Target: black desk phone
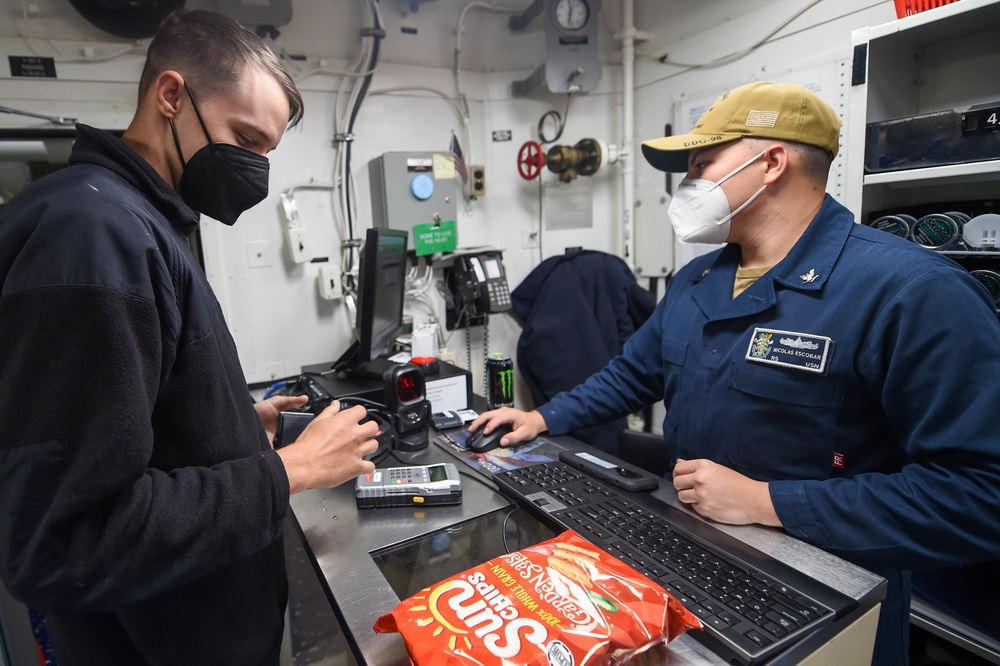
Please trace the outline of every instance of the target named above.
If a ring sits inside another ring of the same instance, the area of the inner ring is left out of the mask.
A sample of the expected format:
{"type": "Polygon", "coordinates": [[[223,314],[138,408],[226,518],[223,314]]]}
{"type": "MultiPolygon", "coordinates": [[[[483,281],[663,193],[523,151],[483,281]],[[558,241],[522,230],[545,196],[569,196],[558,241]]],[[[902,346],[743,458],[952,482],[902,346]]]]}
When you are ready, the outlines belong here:
{"type": "Polygon", "coordinates": [[[446,270],[445,281],[448,287],[449,294],[446,300],[446,326],[448,330],[483,324],[486,315],[490,314],[510,311],[512,307],[510,292],[500,252],[491,250],[478,254],[458,256],[450,269],[446,270]]]}

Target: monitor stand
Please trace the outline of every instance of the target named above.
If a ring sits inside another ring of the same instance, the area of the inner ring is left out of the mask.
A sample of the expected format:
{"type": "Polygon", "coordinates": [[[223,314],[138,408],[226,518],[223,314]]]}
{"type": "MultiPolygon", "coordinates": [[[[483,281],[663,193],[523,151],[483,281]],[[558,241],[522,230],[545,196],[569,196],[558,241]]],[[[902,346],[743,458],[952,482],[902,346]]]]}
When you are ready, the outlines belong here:
{"type": "Polygon", "coordinates": [[[381,382],[385,379],[386,372],[400,365],[391,361],[384,355],[370,361],[360,361],[359,356],[360,348],[358,343],[354,342],[343,355],[332,364],[331,370],[340,373],[346,378],[375,380],[381,382]]]}

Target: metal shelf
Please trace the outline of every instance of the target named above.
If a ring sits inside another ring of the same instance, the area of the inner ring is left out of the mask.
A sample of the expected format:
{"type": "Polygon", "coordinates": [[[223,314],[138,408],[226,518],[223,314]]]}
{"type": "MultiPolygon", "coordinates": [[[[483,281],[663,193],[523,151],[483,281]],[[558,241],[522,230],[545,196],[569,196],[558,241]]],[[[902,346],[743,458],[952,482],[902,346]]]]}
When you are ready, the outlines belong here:
{"type": "Polygon", "coordinates": [[[1000,247],[999,249],[994,251],[984,250],[932,250],[940,254],[948,256],[967,257],[990,259],[1000,259],[1000,247]]]}
{"type": "Polygon", "coordinates": [[[994,639],[984,634],[915,594],[911,601],[911,623],[924,629],[994,664],[1000,664],[1000,644],[994,639]]]}
{"type": "MultiPolygon", "coordinates": [[[[845,202],[860,220],[877,211],[914,209],[944,202],[973,202],[1000,201],[1000,159],[878,173],[864,173],[868,124],[942,111],[951,111],[1000,100],[1000,83],[982,74],[1000,68],[1000,0],[964,0],[898,20],[852,32],[855,71],[849,94],[849,125],[845,140],[849,158],[845,202]]],[[[996,637],[986,635],[914,593],[911,608],[911,623],[995,664],[1000,664],[1000,644],[996,637]]],[[[936,250],[966,266],[977,265],[988,270],[1000,270],[1000,250],[936,250]]],[[[914,146],[914,156],[922,153],[923,146],[914,146]]]]}
{"type": "Polygon", "coordinates": [[[917,188],[928,184],[943,185],[952,182],[981,182],[1000,181],[1000,160],[987,161],[931,167],[871,174],[864,175],[863,186],[886,186],[892,188],[917,188]]]}
{"type": "Polygon", "coordinates": [[[971,162],[964,164],[950,164],[942,166],[867,174],[864,179],[865,187],[872,185],[882,185],[895,188],[922,187],[929,184],[938,185],[946,185],[952,182],[960,182],[964,183],[1000,181],[1000,160],[992,160],[985,162],[971,162]]]}

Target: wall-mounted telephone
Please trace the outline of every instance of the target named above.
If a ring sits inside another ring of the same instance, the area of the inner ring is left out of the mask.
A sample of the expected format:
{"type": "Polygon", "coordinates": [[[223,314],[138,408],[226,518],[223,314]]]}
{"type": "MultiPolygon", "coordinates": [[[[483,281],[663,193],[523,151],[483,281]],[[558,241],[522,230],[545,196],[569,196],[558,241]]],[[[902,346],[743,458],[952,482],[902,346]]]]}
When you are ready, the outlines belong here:
{"type": "Polygon", "coordinates": [[[487,314],[511,311],[511,298],[500,251],[486,251],[478,254],[461,255],[456,258],[453,266],[445,271],[445,281],[449,292],[446,315],[446,328],[450,330],[483,324],[487,314]]]}

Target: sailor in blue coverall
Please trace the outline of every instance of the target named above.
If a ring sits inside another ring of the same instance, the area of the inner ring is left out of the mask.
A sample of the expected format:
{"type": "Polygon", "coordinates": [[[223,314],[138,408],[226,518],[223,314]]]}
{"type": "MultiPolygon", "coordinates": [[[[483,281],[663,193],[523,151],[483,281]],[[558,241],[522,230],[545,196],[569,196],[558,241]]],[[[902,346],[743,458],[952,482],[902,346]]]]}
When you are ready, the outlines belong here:
{"type": "Polygon", "coordinates": [[[837,147],[839,121],[826,104],[797,86],[757,83],[734,90],[710,108],[691,134],[645,142],[644,155],[658,169],[689,172],[671,206],[671,221],[681,239],[729,243],[724,248],[693,260],[677,273],[651,319],[630,338],[622,354],[581,385],[529,413],[508,409],[485,413],[471,427],[516,426],[503,444],[521,442],[546,429],[555,435],[609,420],[662,398],[666,407],[663,432],[679,498],[704,516],[724,523],[771,525],[888,578],[888,593],[881,612],[873,662],[898,665],[907,661],[910,571],[995,559],[1000,546],[1000,435],[993,417],[1000,402],[1000,326],[993,303],[982,286],[956,263],[899,237],[856,224],[851,213],[823,192],[829,162],[837,147]]]}

